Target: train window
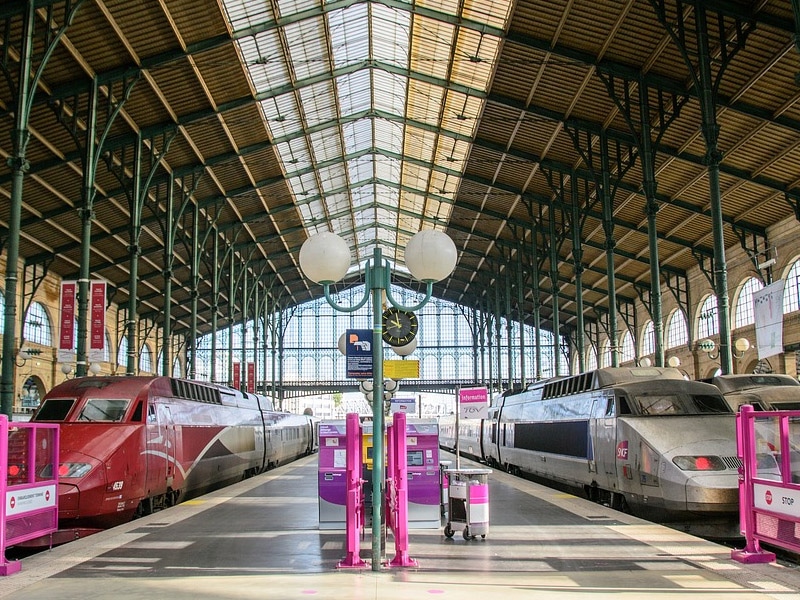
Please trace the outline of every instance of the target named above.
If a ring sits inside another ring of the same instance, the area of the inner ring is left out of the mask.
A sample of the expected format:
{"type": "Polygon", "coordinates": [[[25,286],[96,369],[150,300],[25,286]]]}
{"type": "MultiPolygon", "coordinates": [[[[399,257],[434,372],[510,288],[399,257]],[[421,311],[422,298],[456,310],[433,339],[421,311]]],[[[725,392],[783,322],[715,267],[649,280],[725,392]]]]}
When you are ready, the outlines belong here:
{"type": "Polygon", "coordinates": [[[633,413],[629,405],[626,397],[622,396],[620,398],[619,415],[629,415],[633,413]]]}
{"type": "Polygon", "coordinates": [[[647,415],[654,415],[677,414],[685,412],[680,409],[677,396],[673,395],[638,395],[636,400],[642,414],[647,415]]]}
{"type": "Polygon", "coordinates": [[[728,413],[732,412],[729,406],[725,401],[723,397],[714,395],[697,394],[691,396],[691,399],[696,408],[698,413],[706,414],[711,413],[728,413]]]}
{"type": "Polygon", "coordinates": [[[74,399],[46,399],[36,414],[32,417],[31,421],[61,421],[65,420],[75,401],[74,399]]]}
{"type": "MultiPolygon", "coordinates": [[[[782,402],[778,403],[774,402],[772,403],[773,409],[778,410],[800,410],[800,402],[794,402],[791,401],[787,402],[782,402]]],[[[755,409],[758,410],[764,410],[763,409],[755,409]]]]}
{"type": "Polygon", "coordinates": [[[134,412],[131,418],[131,422],[138,422],[142,421],[143,401],[140,400],[137,404],[134,412]]]}
{"type": "Polygon", "coordinates": [[[126,399],[89,399],[77,419],[78,421],[105,422],[118,422],[122,420],[127,410],[130,401],[126,399]]]}
{"type": "MultiPolygon", "coordinates": [[[[605,414],[606,417],[614,417],[614,407],[615,403],[613,398],[608,398],[607,403],[605,414]]],[[[627,403],[624,397],[621,397],[620,402],[622,403],[624,402],[627,406],[627,403]]]]}

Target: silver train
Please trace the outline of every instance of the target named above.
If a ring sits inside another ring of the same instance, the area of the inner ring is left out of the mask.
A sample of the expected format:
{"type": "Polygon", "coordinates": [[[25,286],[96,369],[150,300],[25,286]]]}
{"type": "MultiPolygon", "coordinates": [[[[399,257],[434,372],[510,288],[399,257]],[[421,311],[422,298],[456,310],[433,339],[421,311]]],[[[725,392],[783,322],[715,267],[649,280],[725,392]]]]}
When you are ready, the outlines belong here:
{"type": "Polygon", "coordinates": [[[776,410],[800,410],[800,381],[789,375],[783,374],[736,374],[734,375],[722,375],[700,380],[714,385],[719,388],[725,399],[734,411],[738,411],[741,406],[745,404],[752,405],[755,411],[776,410]]]}
{"type": "MultiPolygon", "coordinates": [[[[487,420],[464,419],[459,424],[459,452],[513,473],[524,473],[556,487],[580,491],[590,499],[665,525],[703,537],[726,538],[739,537],[738,510],[738,469],[741,464],[736,451],[735,415],[717,388],[707,383],[686,380],[676,368],[604,368],[574,376],[536,382],[523,391],[506,393],[494,399],[487,420]]],[[[446,449],[455,450],[455,417],[444,417],[440,424],[440,442],[446,449]]]]}

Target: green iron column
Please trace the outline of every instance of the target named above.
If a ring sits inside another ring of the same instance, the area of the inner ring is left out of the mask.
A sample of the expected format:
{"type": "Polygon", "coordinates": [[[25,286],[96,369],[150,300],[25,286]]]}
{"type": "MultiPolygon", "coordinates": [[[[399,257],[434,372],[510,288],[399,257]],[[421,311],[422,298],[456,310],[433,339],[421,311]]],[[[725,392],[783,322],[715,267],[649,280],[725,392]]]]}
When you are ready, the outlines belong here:
{"type": "Polygon", "coordinates": [[[614,238],[613,195],[611,190],[608,148],[608,140],[605,130],[600,133],[601,151],[601,163],[602,189],[598,192],[601,194],[603,215],[602,223],[605,235],[606,269],[607,273],[609,310],[608,331],[611,354],[611,366],[618,367],[619,361],[617,323],[617,310],[614,253],[616,242],[614,238]]]}
{"type": "MultiPolygon", "coordinates": [[[[166,236],[164,242],[164,268],[163,272],[164,286],[164,300],[162,338],[162,374],[166,376],[172,376],[172,345],[171,314],[173,263],[174,249],[174,228],[173,224],[174,204],[174,178],[171,172],[168,179],[166,194],[165,221],[164,229],[166,236]]],[[[195,359],[192,354],[192,363],[195,359]]]]}
{"type": "Polygon", "coordinates": [[[582,279],[584,268],[582,257],[582,221],[579,203],[579,194],[577,178],[574,170],[571,175],[571,200],[572,222],[573,265],[575,281],[576,325],[576,352],[578,356],[578,371],[582,374],[586,369],[585,361],[584,326],[584,309],[582,279]]]}

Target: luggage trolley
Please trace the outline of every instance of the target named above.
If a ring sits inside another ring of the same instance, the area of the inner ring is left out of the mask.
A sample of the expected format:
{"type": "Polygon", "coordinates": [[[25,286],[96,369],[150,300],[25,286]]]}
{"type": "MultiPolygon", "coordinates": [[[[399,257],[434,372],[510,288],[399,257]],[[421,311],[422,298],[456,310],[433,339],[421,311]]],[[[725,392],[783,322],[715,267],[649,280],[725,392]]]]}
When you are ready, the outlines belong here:
{"type": "Polygon", "coordinates": [[[484,539],[488,532],[489,518],[488,474],[492,473],[490,469],[447,469],[445,471],[449,484],[447,523],[444,528],[444,533],[447,538],[451,538],[457,530],[461,530],[465,540],[474,539],[479,535],[484,539]]]}

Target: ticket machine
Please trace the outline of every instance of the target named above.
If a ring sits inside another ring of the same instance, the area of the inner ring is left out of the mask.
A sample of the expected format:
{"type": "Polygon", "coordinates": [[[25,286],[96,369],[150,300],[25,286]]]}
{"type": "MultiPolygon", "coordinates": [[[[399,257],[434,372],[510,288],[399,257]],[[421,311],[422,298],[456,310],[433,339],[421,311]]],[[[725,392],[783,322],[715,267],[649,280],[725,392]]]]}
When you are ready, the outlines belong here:
{"type": "Polygon", "coordinates": [[[322,421],[319,425],[319,440],[320,444],[318,470],[319,511],[319,529],[345,529],[346,523],[346,423],[343,419],[335,421],[322,421]]]}
{"type": "Polygon", "coordinates": [[[406,426],[406,437],[408,476],[408,528],[438,528],[441,524],[441,497],[438,434],[438,422],[434,419],[408,419],[406,426]]]}

